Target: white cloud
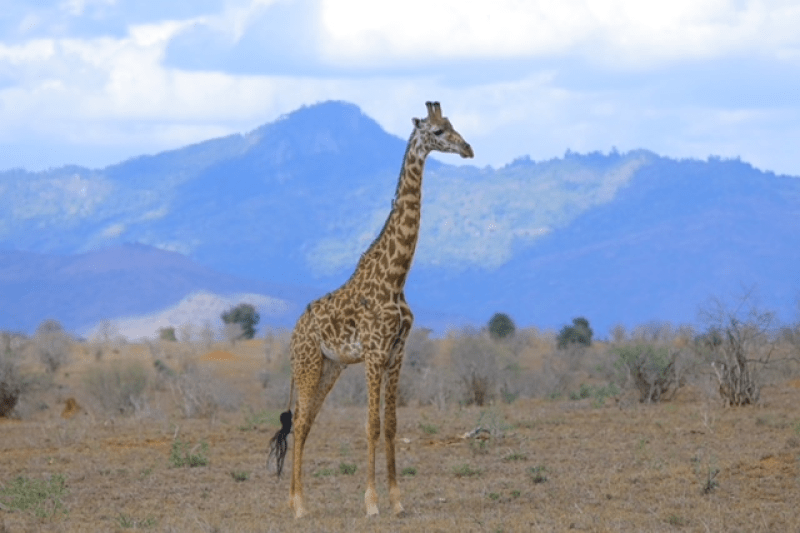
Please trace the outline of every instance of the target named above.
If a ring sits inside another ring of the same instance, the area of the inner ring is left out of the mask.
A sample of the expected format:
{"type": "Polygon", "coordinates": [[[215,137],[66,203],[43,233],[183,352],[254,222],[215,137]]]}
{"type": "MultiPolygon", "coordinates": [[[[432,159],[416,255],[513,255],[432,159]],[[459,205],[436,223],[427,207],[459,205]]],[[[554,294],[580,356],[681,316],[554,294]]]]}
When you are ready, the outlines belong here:
{"type": "Polygon", "coordinates": [[[126,224],[121,223],[117,223],[109,226],[102,231],[101,235],[103,239],[112,239],[120,236],[127,228],[126,224]]]}
{"type": "Polygon", "coordinates": [[[54,41],[50,39],[34,39],[20,45],[5,45],[0,42],[0,62],[5,62],[12,66],[16,66],[45,61],[50,60],[55,54],[55,48],[54,41]]]}
{"type": "Polygon", "coordinates": [[[743,3],[733,0],[677,0],[669,2],[643,2],[639,0],[563,0],[559,2],[507,0],[485,1],[446,0],[434,2],[427,0],[407,0],[403,2],[375,2],[368,0],[322,0],[321,15],[328,39],[323,49],[326,57],[333,64],[343,65],[354,61],[373,66],[395,60],[426,64],[443,60],[512,57],[550,57],[566,54],[577,54],[608,65],[648,65],[654,61],[712,57],[730,51],[753,50],[770,53],[781,47],[797,48],[800,41],[796,29],[800,20],[800,5],[781,1],[758,1],[743,3]]]}
{"type": "Polygon", "coordinates": [[[116,4],[118,0],[66,0],[61,3],[61,8],[72,16],[78,16],[83,15],[88,6],[101,7],[112,6],[116,4]]]}
{"type": "MultiPolygon", "coordinates": [[[[15,39],[0,40],[0,142],[5,166],[40,168],[70,162],[100,167],[130,156],[161,151],[212,137],[250,130],[300,106],[332,98],[355,102],[389,131],[404,138],[410,130],[410,117],[423,113],[422,102],[436,98],[476,149],[475,165],[501,164],[526,153],[538,158],[560,155],[567,148],[578,150],[649,148],[671,156],[705,156],[712,151],[759,145],[749,153],[768,168],[800,173],[800,164],[791,147],[800,142],[797,125],[764,116],[764,106],[776,107],[765,87],[797,86],[800,63],[800,3],[779,1],[693,0],[655,3],[636,0],[493,1],[415,0],[376,3],[363,0],[218,0],[170,4],[146,0],[135,9],[130,4],[108,0],[73,0],[53,3],[61,8],[32,10],[16,1],[12,28],[24,23],[39,30],[15,30],[15,39]],[[769,61],[784,77],[749,76],[746,88],[726,74],[741,68],[739,58],[769,61]],[[102,20],[101,11],[123,26],[102,33],[96,25],[82,33],[73,20],[102,20]],[[191,67],[169,57],[176,42],[185,47],[174,54],[200,58],[191,67]],[[742,103],[731,97],[746,89],[764,103],[742,103]],[[727,60],[724,73],[700,69],[727,60]],[[764,133],[773,139],[772,148],[759,144],[764,133]],[[704,129],[709,138],[691,137],[694,129],[704,129]],[[687,72],[679,65],[701,65],[687,72]],[[741,117],[730,123],[725,112],[741,117]],[[642,79],[625,78],[633,71],[642,79]]],[[[797,96],[778,109],[783,116],[797,116],[797,96]]]]}

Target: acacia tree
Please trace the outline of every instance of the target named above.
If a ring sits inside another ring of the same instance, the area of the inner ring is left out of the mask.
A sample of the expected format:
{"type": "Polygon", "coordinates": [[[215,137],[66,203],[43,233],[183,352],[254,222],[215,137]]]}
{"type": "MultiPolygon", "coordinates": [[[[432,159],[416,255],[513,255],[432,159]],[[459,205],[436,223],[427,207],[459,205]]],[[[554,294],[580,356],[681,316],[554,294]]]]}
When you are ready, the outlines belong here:
{"type": "Polygon", "coordinates": [[[564,326],[559,333],[557,339],[558,348],[563,349],[568,347],[573,344],[586,346],[590,346],[593,334],[593,331],[589,325],[588,320],[583,317],[578,317],[573,319],[573,326],[564,326]]]}
{"type": "Polygon", "coordinates": [[[241,333],[237,338],[248,339],[252,339],[256,331],[255,326],[260,320],[260,315],[251,304],[242,303],[221,314],[222,321],[227,325],[235,324],[241,327],[241,333]]]}
{"type": "Polygon", "coordinates": [[[488,332],[493,339],[498,340],[513,336],[515,333],[515,324],[508,314],[498,312],[492,316],[488,323],[488,332]]]}

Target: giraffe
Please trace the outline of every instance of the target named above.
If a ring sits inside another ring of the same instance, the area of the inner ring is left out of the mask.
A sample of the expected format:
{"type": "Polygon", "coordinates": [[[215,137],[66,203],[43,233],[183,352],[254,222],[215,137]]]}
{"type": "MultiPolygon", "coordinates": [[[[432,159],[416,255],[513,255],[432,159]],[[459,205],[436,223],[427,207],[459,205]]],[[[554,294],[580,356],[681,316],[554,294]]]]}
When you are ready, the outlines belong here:
{"type": "MultiPolygon", "coordinates": [[[[473,158],[473,150],[442,114],[439,102],[427,102],[428,118],[412,120],[414,128],[408,143],[391,211],[380,234],[361,257],[353,274],[340,288],[309,304],[298,320],[291,338],[292,390],[298,389],[294,421],[293,468],[289,502],[297,519],[306,513],[302,482],[303,449],[310,429],[326,397],[345,366],[364,362],[368,394],[367,436],[368,446],[367,488],[365,494],[367,516],[379,514],[375,481],[375,454],[380,435],[380,405],[381,383],[385,379],[384,435],[390,502],[396,516],[404,513],[396,477],[395,452],[397,386],[407,337],[412,326],[413,316],[404,296],[404,285],[410,269],[418,238],[420,224],[422,176],[426,157],[433,151],[458,154],[465,158],[473,158]]],[[[281,414],[282,429],[272,438],[270,456],[276,456],[279,476],[287,449],[286,437],[292,428],[292,414],[290,409],[281,414]]]]}

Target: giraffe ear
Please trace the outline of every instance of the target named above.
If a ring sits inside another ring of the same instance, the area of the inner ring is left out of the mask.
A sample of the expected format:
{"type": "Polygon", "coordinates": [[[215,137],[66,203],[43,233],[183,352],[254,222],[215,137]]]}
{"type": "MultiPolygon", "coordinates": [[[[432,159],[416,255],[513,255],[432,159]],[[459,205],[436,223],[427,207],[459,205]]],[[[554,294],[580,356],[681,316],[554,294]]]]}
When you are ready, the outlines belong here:
{"type": "Polygon", "coordinates": [[[416,128],[420,127],[421,121],[422,123],[421,119],[417,118],[412,118],[412,122],[415,128],[416,128]]]}

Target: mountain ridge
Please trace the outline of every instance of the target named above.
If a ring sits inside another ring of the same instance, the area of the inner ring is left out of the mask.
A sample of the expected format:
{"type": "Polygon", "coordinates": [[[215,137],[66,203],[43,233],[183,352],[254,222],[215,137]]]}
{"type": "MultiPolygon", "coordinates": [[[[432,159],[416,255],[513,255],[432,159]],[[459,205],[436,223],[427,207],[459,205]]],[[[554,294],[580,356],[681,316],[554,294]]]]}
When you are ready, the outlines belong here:
{"type": "MultiPolygon", "coordinates": [[[[175,304],[194,289],[220,294],[255,293],[285,299],[294,311],[345,280],[388,216],[406,142],[387,133],[356,106],[341,101],[310,105],[244,134],[232,135],[153,155],[141,156],[99,170],[70,166],[36,174],[17,169],[0,173],[0,249],[44,254],[14,281],[2,275],[11,255],[0,256],[0,293],[23,321],[0,316],[0,326],[31,330],[44,312],[67,313],[42,303],[46,299],[27,284],[35,272],[40,284],[58,296],[60,283],[73,290],[55,298],[66,308],[69,294],[94,312],[81,315],[85,321],[152,313],[175,304]],[[66,277],[58,257],[111,249],[131,258],[117,261],[144,261],[148,253],[124,246],[132,242],[178,255],[195,266],[163,254],[164,271],[146,280],[147,265],[66,277]],[[145,288],[120,297],[129,310],[93,301],[128,283],[145,288]],[[85,283],[86,292],[75,291],[76,283],[85,283]],[[92,278],[107,285],[90,288],[92,278]]],[[[583,314],[602,331],[614,323],[650,320],[693,321],[702,299],[734,290],[736,284],[761,285],[767,302],[788,319],[793,305],[785,295],[797,293],[798,279],[787,265],[799,263],[800,179],[761,171],[740,160],[673,160],[642,149],[629,152],[575,154],[539,162],[523,156],[500,168],[455,166],[432,159],[426,163],[420,243],[407,286],[408,300],[418,312],[418,324],[442,330],[447,324],[484,323],[494,311],[509,312],[519,324],[553,328],[583,314]]],[[[274,320],[284,326],[292,322],[290,312],[274,320]]]]}

